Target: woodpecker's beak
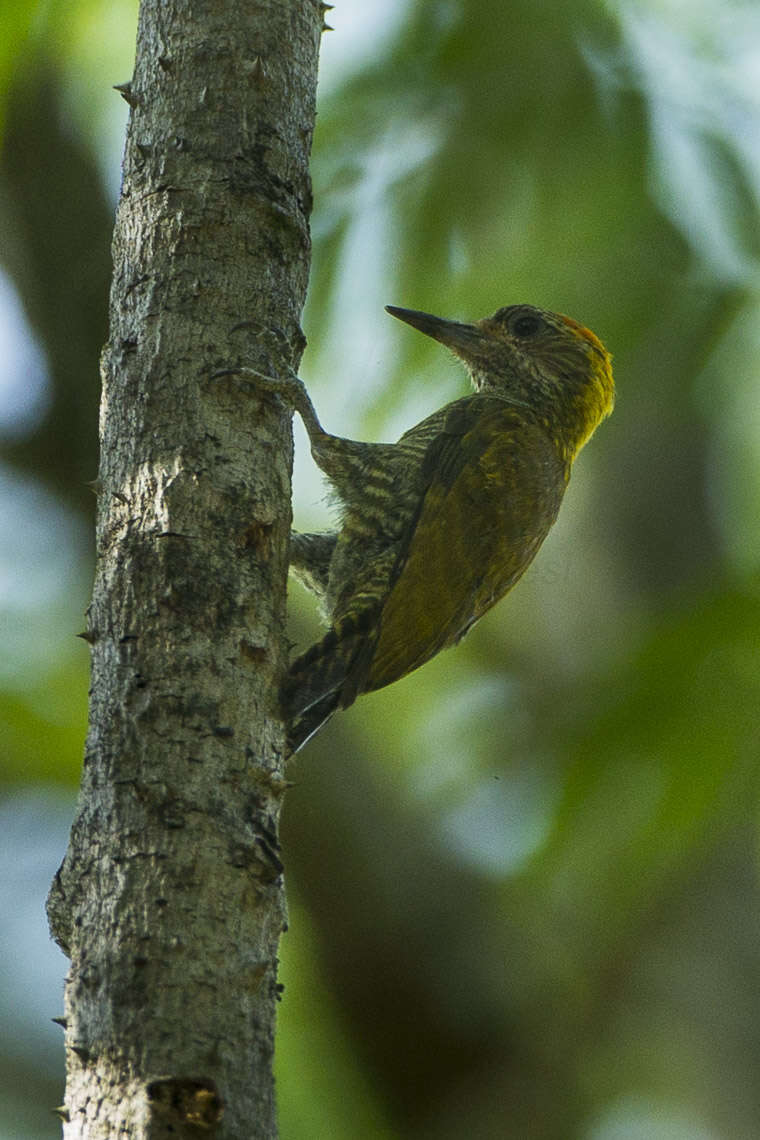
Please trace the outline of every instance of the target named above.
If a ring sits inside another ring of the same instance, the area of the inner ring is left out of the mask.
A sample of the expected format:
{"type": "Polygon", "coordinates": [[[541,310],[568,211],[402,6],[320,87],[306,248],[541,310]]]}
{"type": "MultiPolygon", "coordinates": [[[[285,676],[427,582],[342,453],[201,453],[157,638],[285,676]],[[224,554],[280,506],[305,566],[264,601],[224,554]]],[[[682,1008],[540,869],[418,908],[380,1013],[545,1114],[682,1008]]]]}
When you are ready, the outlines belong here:
{"type": "Polygon", "coordinates": [[[437,317],[424,312],[391,306],[385,306],[387,312],[441,343],[466,361],[471,360],[483,346],[484,334],[477,326],[437,317]]]}

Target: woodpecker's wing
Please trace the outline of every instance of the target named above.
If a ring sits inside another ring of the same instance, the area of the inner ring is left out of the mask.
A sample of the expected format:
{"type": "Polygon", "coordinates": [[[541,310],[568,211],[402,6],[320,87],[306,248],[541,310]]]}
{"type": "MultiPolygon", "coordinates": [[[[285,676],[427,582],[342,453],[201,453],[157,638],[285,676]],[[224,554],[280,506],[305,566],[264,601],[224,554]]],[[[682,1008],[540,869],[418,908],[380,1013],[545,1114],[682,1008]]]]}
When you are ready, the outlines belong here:
{"type": "Polygon", "coordinates": [[[429,446],[423,466],[427,487],[417,514],[405,535],[393,582],[382,609],[372,651],[356,660],[349,683],[358,692],[380,688],[402,677],[463,636],[470,626],[510,589],[531,562],[557,515],[569,474],[551,440],[530,410],[487,395],[476,395],[454,403],[443,430],[429,446]]]}

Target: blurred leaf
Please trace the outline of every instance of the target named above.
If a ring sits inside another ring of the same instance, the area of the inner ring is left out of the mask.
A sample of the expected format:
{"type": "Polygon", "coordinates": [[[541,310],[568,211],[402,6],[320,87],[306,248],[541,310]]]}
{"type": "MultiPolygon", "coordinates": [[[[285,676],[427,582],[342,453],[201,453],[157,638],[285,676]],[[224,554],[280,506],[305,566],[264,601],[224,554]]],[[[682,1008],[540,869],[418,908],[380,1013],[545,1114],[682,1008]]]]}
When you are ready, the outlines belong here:
{"type": "Polygon", "coordinates": [[[679,615],[666,617],[632,658],[590,689],[581,710],[585,718],[568,730],[567,717],[558,746],[570,757],[566,783],[552,838],[537,864],[537,873],[576,901],[581,922],[590,926],[589,943],[599,955],[652,905],[672,874],[679,874],[729,827],[745,826],[752,821],[758,790],[757,757],[760,753],[760,671],[757,648],[760,643],[760,595],[728,589],[690,597],[679,615]]]}
{"type": "Polygon", "coordinates": [[[36,689],[28,691],[22,696],[9,691],[0,691],[0,725],[3,743],[2,763],[0,767],[0,783],[64,783],[76,786],[79,780],[87,722],[87,695],[89,671],[85,662],[75,665],[67,661],[47,675],[36,689]]]}
{"type": "Polygon", "coordinates": [[[23,55],[28,48],[31,31],[35,22],[39,17],[39,0],[3,0],[0,11],[2,19],[3,34],[0,38],[0,145],[2,142],[6,110],[6,102],[15,72],[23,55]]]}
{"type": "Polygon", "coordinates": [[[85,484],[97,474],[97,401],[99,389],[99,353],[105,337],[110,262],[109,247],[112,219],[94,162],[86,146],[72,132],[60,113],[60,75],[53,61],[34,54],[15,78],[0,166],[4,193],[0,201],[0,219],[14,237],[1,254],[13,276],[30,321],[46,351],[51,370],[52,400],[43,421],[25,438],[5,446],[6,457],[38,473],[89,515],[93,512],[94,498],[85,484]],[[50,184],[56,186],[55,198],[50,197],[50,184]]]}
{"type": "Polygon", "coordinates": [[[283,941],[280,980],[284,985],[283,1002],[279,1016],[276,1075],[278,1090],[278,1116],[282,1140],[293,1140],[297,1137],[329,1137],[333,1140],[353,1140],[358,1135],[380,1140],[390,1140],[395,1134],[384,1121],[367,1074],[363,1071],[317,967],[317,947],[311,932],[307,914],[290,898],[289,930],[283,941]]]}

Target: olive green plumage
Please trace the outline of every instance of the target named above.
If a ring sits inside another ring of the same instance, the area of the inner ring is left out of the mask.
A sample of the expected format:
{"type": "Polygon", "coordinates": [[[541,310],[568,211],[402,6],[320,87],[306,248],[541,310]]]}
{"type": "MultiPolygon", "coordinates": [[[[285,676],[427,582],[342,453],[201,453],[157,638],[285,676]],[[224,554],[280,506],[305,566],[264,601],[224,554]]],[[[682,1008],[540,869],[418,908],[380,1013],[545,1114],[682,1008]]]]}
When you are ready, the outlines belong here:
{"type": "Polygon", "coordinates": [[[612,407],[614,394],[609,355],[594,334],[570,319],[526,305],[516,305],[470,325],[390,306],[388,311],[451,349],[465,363],[477,392],[445,406],[405,433],[396,444],[374,444],[342,439],[324,432],[300,380],[274,381],[275,389],[289,400],[305,421],[314,459],[329,478],[342,505],[342,525],[336,533],[292,535],[290,568],[321,600],[331,625],[327,635],[293,662],[283,688],[283,701],[290,724],[290,743],[295,752],[336,709],[348,707],[359,694],[391,684],[457,641],[524,573],[556,519],[575,456],[612,407]]]}

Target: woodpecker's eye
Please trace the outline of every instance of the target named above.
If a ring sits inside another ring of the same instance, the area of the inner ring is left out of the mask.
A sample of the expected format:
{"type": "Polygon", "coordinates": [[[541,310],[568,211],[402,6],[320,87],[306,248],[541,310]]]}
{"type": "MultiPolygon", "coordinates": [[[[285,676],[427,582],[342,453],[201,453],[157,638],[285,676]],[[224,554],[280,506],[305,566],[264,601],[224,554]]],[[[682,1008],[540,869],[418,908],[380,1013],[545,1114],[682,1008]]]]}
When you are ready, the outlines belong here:
{"type": "Polygon", "coordinates": [[[525,314],[517,316],[512,322],[510,330],[512,334],[522,339],[528,339],[534,336],[540,331],[543,326],[543,322],[540,317],[530,314],[525,314]]]}

